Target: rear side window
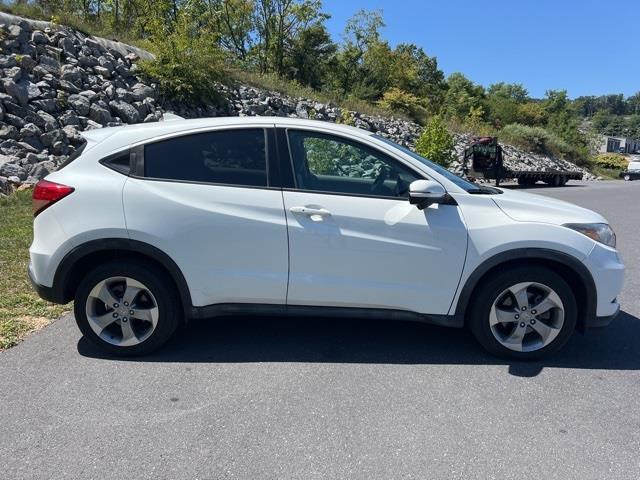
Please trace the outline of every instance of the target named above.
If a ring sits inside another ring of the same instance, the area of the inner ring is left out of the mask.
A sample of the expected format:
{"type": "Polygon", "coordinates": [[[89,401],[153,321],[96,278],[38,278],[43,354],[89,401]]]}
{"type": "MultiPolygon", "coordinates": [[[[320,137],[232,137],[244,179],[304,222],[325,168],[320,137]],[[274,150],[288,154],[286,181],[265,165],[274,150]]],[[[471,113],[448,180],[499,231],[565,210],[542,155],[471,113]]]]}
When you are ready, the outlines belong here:
{"type": "Polygon", "coordinates": [[[112,155],[102,160],[101,163],[110,168],[126,175],[130,174],[130,153],[128,149],[127,151],[112,155]]]}
{"type": "Polygon", "coordinates": [[[263,129],[239,129],[193,134],[156,142],[145,146],[144,157],[144,175],[151,178],[249,186],[267,186],[267,170],[265,133],[263,129]]]}

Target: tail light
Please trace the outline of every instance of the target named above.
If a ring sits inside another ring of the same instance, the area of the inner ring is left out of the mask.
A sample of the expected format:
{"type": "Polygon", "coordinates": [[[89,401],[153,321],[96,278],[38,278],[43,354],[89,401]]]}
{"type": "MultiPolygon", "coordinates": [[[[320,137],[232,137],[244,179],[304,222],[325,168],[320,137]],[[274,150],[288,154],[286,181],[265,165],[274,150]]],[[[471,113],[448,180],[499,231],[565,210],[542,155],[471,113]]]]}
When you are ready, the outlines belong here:
{"type": "Polygon", "coordinates": [[[32,204],[34,217],[42,211],[51,205],[70,194],[75,190],[75,188],[64,185],[45,180],[41,180],[35,185],[32,196],[32,204]]]}

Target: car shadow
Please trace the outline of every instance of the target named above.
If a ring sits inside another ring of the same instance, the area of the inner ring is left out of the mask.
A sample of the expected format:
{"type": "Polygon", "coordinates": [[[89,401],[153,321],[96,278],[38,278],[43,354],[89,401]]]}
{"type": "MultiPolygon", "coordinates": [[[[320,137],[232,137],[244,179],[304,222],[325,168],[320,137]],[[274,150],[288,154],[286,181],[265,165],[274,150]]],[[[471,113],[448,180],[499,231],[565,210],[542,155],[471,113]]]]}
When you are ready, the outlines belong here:
{"type": "Polygon", "coordinates": [[[500,360],[484,352],[467,330],[438,327],[419,323],[344,319],[240,317],[222,317],[206,320],[192,321],[158,352],[144,357],[124,358],[113,357],[105,354],[84,338],[79,341],[77,347],[80,354],[88,357],[130,362],[239,363],[288,362],[327,363],[431,364],[509,365],[509,374],[526,377],[537,376],[544,367],[616,370],[640,370],[640,319],[624,311],[609,327],[583,335],[575,334],[564,349],[547,361],[525,362],[500,360]]]}

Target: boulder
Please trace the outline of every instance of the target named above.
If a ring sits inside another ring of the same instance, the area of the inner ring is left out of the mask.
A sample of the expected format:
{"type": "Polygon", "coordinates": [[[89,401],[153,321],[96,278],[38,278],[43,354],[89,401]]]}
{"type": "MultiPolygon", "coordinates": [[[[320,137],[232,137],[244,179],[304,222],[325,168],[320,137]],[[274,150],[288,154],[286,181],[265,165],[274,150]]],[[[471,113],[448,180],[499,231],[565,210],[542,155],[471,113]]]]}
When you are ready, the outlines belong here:
{"type": "Polygon", "coordinates": [[[89,118],[94,121],[102,125],[106,125],[108,123],[113,121],[112,115],[107,109],[100,106],[96,104],[92,104],[89,111],[89,118]]]}
{"type": "Polygon", "coordinates": [[[73,94],[68,97],[67,101],[70,106],[80,115],[85,116],[89,114],[91,102],[87,97],[80,94],[73,94]]]}
{"type": "Polygon", "coordinates": [[[3,86],[4,90],[22,105],[27,105],[29,97],[26,82],[17,83],[13,80],[9,79],[3,79],[3,86]]]}
{"type": "Polygon", "coordinates": [[[139,113],[136,108],[122,100],[113,100],[109,103],[110,109],[118,115],[124,122],[129,123],[136,123],[140,121],[139,113]]]}

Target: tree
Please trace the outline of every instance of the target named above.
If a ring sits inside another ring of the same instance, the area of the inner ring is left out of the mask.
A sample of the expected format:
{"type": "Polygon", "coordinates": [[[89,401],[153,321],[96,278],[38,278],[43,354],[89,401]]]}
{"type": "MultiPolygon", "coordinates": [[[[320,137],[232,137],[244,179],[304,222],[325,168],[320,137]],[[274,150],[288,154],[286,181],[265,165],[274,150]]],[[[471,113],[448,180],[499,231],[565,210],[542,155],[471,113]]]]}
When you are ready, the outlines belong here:
{"type": "Polygon", "coordinates": [[[461,73],[453,73],[448,77],[447,82],[448,88],[445,96],[443,108],[446,115],[450,117],[462,120],[468,116],[472,109],[476,109],[480,106],[484,96],[484,90],[482,86],[476,85],[468,79],[461,73]]]}
{"type": "Polygon", "coordinates": [[[446,89],[444,74],[438,67],[437,59],[426,54],[423,49],[413,44],[398,44],[393,53],[394,59],[393,86],[419,97],[426,99],[429,109],[433,113],[437,112],[442,105],[446,89]]]}
{"type": "Polygon", "coordinates": [[[314,24],[298,33],[296,37],[290,40],[286,68],[289,72],[289,78],[302,84],[320,90],[323,85],[337,48],[323,24],[314,24]]]}
{"type": "Polygon", "coordinates": [[[343,95],[371,99],[379,99],[390,85],[387,77],[392,69],[390,61],[390,48],[388,43],[380,41],[380,29],[385,26],[380,11],[369,12],[361,10],[347,21],[343,35],[343,44],[336,57],[336,67],[330,83],[331,88],[343,95]]]}
{"type": "Polygon", "coordinates": [[[454,143],[454,139],[449,133],[442,119],[438,116],[434,116],[427,124],[416,143],[416,152],[425,157],[445,167],[449,166],[453,160],[454,143]]]}

